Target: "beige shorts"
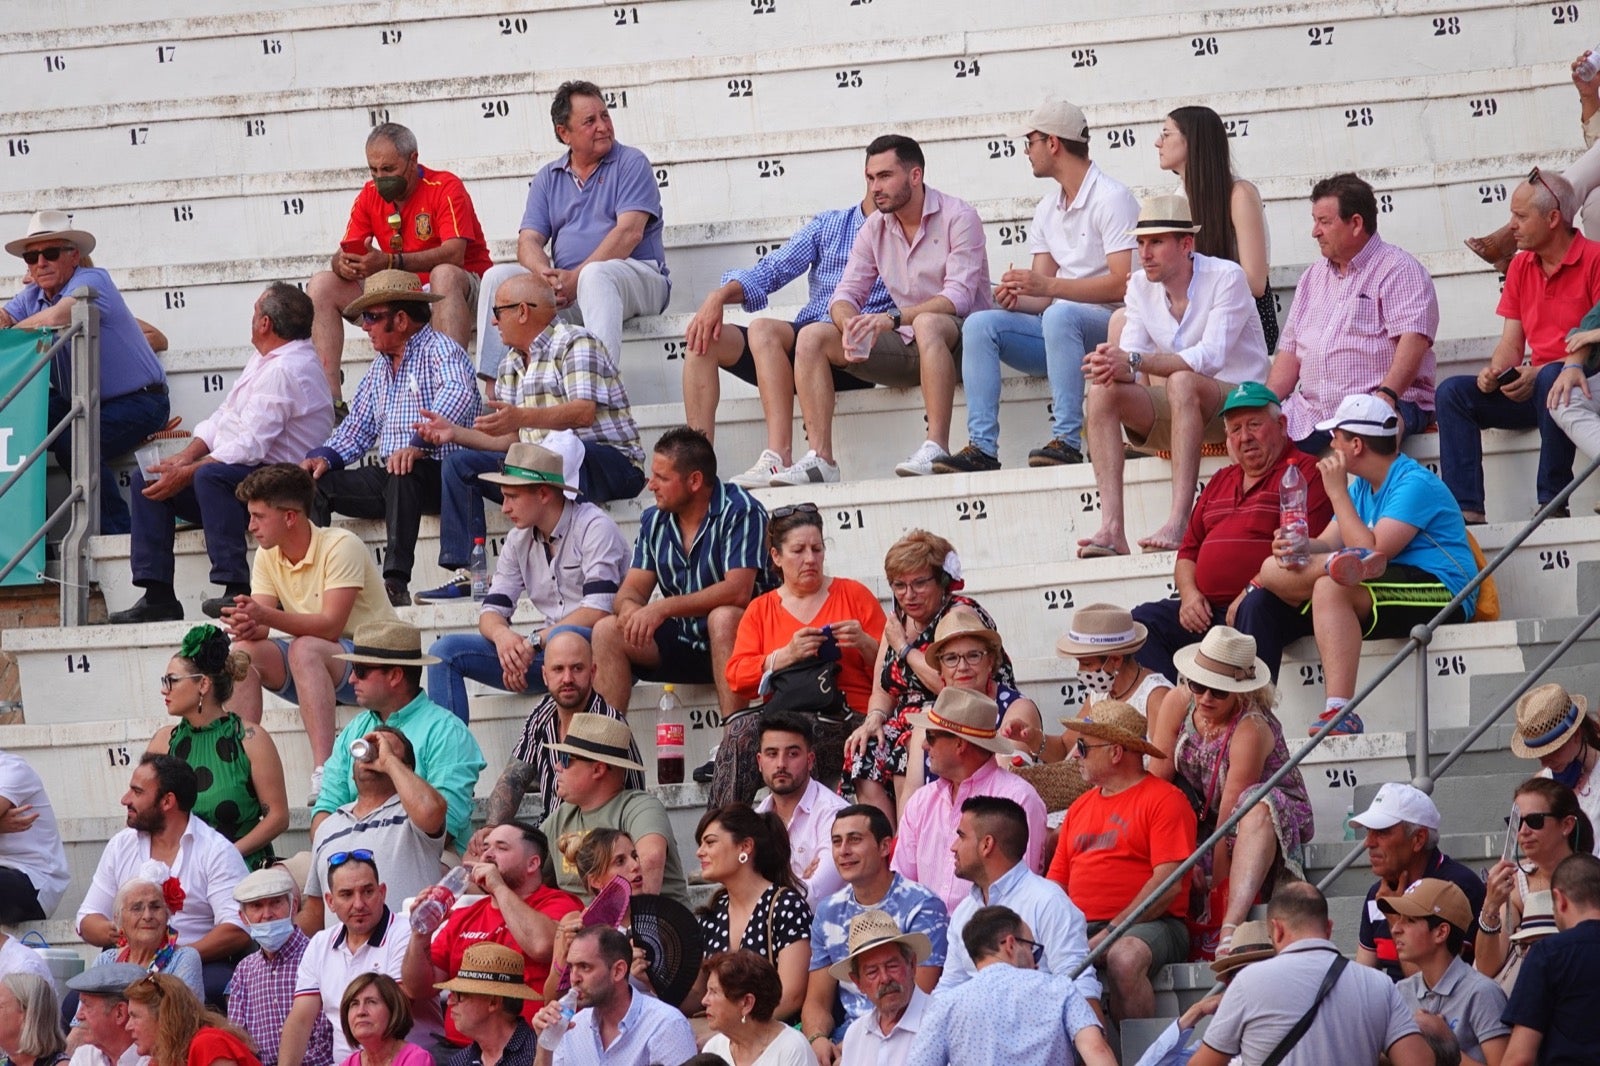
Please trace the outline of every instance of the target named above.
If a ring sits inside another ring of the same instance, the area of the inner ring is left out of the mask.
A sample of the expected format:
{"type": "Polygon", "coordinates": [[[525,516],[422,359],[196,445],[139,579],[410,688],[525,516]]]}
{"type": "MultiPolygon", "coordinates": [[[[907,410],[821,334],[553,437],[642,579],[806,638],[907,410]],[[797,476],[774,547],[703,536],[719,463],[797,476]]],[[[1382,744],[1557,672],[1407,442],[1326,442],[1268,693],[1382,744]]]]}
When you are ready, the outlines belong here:
{"type": "MultiPolygon", "coordinates": [[[[1155,411],[1154,421],[1148,433],[1142,435],[1130,427],[1126,427],[1126,435],[1131,446],[1138,450],[1151,453],[1170,451],[1172,447],[1171,426],[1171,407],[1164,385],[1157,384],[1145,387],[1155,411]]],[[[1226,441],[1226,427],[1220,411],[1205,424],[1201,445],[1223,445],[1226,441]]],[[[1224,390],[1232,386],[1223,386],[1224,390]]]]}
{"type": "MultiPolygon", "coordinates": [[[[892,388],[912,388],[920,385],[920,355],[915,341],[905,342],[897,331],[890,330],[878,336],[866,360],[862,362],[845,362],[839,369],[859,379],[892,388]]],[[[957,339],[951,353],[959,379],[961,364],[961,318],[955,317],[957,339]]]]}

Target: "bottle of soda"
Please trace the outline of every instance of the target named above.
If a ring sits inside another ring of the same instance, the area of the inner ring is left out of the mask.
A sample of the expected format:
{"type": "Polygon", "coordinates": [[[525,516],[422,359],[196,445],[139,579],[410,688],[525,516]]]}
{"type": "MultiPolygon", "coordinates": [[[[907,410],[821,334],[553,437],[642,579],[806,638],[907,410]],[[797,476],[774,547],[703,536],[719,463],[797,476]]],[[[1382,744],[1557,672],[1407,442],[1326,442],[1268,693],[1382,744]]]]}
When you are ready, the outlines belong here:
{"type": "Polygon", "coordinates": [[[455,902],[465,888],[468,880],[468,870],[464,865],[451,868],[436,885],[424,891],[410,912],[409,920],[412,932],[430,936],[441,924],[455,902]]]}
{"type": "Polygon", "coordinates": [[[1309,536],[1307,513],[1307,490],[1305,481],[1298,467],[1291,463],[1287,468],[1280,482],[1280,526],[1285,536],[1293,542],[1294,546],[1290,553],[1281,558],[1283,565],[1290,569],[1298,569],[1309,564],[1308,542],[1309,536]]]}
{"type": "Polygon", "coordinates": [[[558,1048],[576,1012],[577,1006],[577,990],[573,987],[559,1001],[561,1012],[560,1019],[546,1028],[537,1038],[538,1047],[552,1051],[558,1048]]]}
{"type": "Polygon", "coordinates": [[[469,570],[471,577],[471,593],[473,601],[480,602],[485,599],[488,591],[489,583],[486,551],[484,538],[479,537],[474,539],[474,545],[469,557],[469,570]]]}
{"type": "Polygon", "coordinates": [[[673,684],[663,685],[656,728],[657,768],[657,784],[679,784],[684,781],[685,763],[685,725],[679,711],[680,706],[673,684]]]}

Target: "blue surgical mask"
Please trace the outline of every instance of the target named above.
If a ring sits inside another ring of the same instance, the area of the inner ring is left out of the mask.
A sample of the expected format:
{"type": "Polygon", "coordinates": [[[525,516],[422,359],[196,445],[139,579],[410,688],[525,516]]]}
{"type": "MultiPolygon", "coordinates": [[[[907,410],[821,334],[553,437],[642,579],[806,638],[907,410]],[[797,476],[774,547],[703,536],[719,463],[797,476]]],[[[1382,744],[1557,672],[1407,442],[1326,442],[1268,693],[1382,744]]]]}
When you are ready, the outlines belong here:
{"type": "Polygon", "coordinates": [[[281,948],[293,932],[294,926],[290,917],[247,925],[247,931],[252,940],[269,953],[274,952],[281,948]]]}
{"type": "Polygon", "coordinates": [[[1563,769],[1551,771],[1554,780],[1570,789],[1575,790],[1584,771],[1586,747],[1581,744],[1577,754],[1563,769]]]}

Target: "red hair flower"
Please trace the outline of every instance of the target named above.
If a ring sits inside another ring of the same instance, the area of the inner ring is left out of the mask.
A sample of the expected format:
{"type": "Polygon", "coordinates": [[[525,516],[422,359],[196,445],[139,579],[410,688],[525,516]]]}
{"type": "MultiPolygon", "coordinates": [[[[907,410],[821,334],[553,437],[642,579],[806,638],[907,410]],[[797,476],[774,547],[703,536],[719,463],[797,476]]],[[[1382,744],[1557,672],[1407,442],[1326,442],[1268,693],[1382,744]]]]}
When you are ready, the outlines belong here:
{"type": "Polygon", "coordinates": [[[170,912],[175,913],[181,912],[186,899],[186,895],[177,877],[168,877],[161,886],[164,901],[170,912]]]}

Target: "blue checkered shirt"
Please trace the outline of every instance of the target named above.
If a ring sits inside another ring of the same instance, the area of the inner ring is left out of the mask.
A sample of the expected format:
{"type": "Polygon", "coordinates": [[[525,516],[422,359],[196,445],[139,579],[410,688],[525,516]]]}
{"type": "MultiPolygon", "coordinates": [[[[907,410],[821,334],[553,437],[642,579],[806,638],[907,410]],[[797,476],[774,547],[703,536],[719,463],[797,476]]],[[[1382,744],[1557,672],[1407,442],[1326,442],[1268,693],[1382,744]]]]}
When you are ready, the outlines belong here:
{"type": "Polygon", "coordinates": [[[455,341],[427,325],[407,342],[398,371],[389,358],[380,353],[361,380],[345,420],[339,424],[324,445],[312,451],[311,456],[326,458],[337,470],[355,463],[375,444],[381,459],[406,446],[420,447],[429,457],[438,458],[460,445],[430,445],[416,435],[414,425],[421,420],[424,407],[462,426],[470,426],[481,411],[473,366],[464,350],[455,341]]]}
{"type": "MultiPolygon", "coordinates": [[[[574,400],[588,400],[596,405],[594,424],[573,430],[584,443],[603,443],[627,455],[636,465],[643,466],[645,457],[620,370],[600,339],[587,329],[557,319],[530,344],[526,359],[517,350],[510,350],[498,367],[495,394],[498,401],[520,407],[547,407],[574,400]]],[[[546,429],[520,428],[519,440],[538,444],[553,431],[546,429]]]]}
{"type": "MultiPolygon", "coordinates": [[[[857,234],[865,219],[860,205],[848,208],[821,212],[800,227],[782,247],[762,258],[751,268],[724,272],[722,284],[738,279],[744,291],[743,309],[752,313],[766,308],[770,296],[802,274],[808,274],[808,301],[793,321],[798,326],[829,319],[829,303],[835,288],[842,276],[857,234]]],[[[879,278],[874,281],[863,313],[886,313],[893,310],[893,300],[879,278]]]]}

